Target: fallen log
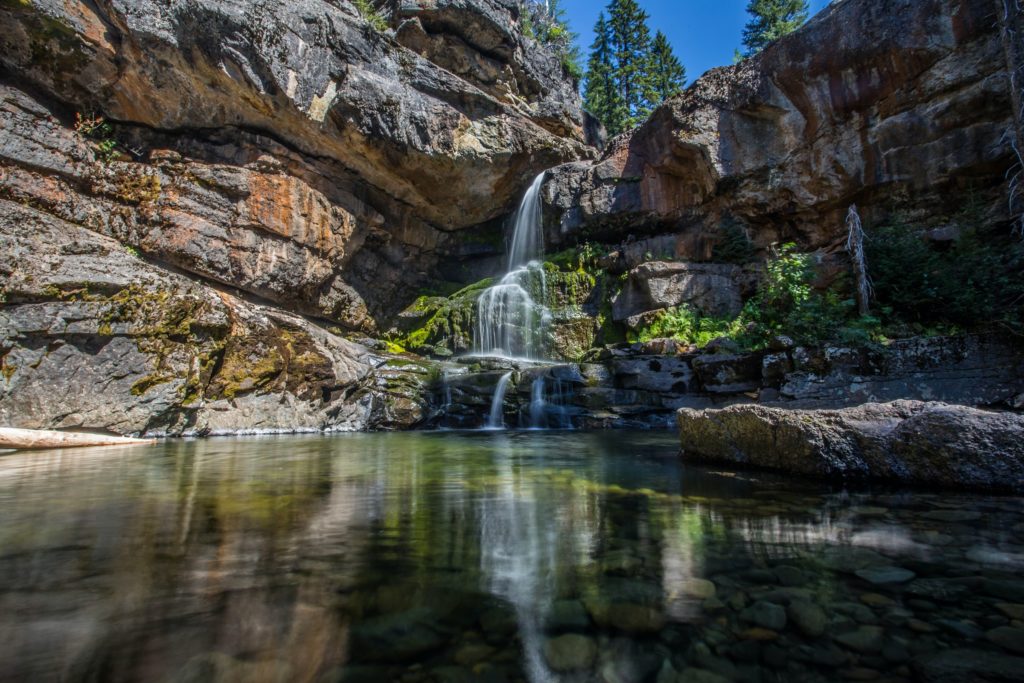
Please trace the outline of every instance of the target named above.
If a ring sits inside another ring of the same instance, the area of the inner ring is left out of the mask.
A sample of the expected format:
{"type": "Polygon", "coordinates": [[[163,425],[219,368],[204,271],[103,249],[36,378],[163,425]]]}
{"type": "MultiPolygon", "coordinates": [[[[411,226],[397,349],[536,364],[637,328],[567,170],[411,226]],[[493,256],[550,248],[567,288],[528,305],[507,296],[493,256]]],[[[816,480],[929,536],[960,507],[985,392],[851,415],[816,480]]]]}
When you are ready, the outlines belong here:
{"type": "Polygon", "coordinates": [[[8,428],[0,427],[0,449],[44,449],[142,444],[155,443],[156,439],[144,439],[87,433],[8,428]]]}

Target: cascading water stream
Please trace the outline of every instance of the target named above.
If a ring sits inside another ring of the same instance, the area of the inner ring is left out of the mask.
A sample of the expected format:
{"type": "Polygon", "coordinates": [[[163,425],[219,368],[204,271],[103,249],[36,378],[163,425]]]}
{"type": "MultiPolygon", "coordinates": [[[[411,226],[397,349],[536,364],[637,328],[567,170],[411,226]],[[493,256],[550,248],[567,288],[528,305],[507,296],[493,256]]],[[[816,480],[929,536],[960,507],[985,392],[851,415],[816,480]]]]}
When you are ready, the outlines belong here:
{"type": "Polygon", "coordinates": [[[540,193],[545,174],[541,173],[530,185],[518,209],[509,254],[508,271],[499,282],[483,292],[478,300],[476,331],[474,342],[475,353],[483,355],[530,359],[542,359],[545,354],[545,331],[550,321],[550,313],[544,304],[547,298],[547,285],[543,265],[537,260],[543,253],[542,207],[540,193]]]}
{"type": "Polygon", "coordinates": [[[512,376],[512,372],[508,372],[501,377],[496,387],[495,393],[492,402],[489,417],[486,426],[489,429],[500,429],[504,428],[504,420],[503,415],[504,399],[512,376]]]}

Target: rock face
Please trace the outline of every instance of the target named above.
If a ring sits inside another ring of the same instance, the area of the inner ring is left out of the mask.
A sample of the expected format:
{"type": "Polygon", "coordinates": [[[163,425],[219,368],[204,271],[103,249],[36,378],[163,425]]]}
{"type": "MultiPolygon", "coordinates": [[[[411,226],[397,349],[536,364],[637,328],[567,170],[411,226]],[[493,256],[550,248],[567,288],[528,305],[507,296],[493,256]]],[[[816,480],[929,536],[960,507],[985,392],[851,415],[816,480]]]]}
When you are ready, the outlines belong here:
{"type": "Polygon", "coordinates": [[[651,261],[638,266],[629,272],[627,282],[613,303],[612,313],[615,321],[626,321],[639,314],[681,305],[686,305],[707,316],[732,317],[739,313],[742,304],[740,283],[742,272],[739,267],[727,264],[709,264],[651,261]]]}
{"type": "Polygon", "coordinates": [[[934,402],[898,401],[887,404],[871,404],[839,410],[806,411],[747,405],[708,410],[682,409],[677,413],[684,459],[752,465],[807,475],[831,477],[873,478],[939,486],[1024,491],[1024,416],[993,412],[934,402]]]}
{"type": "Polygon", "coordinates": [[[792,239],[806,249],[841,248],[843,218],[849,205],[856,202],[869,225],[896,212],[911,219],[938,220],[955,212],[969,185],[996,219],[1006,219],[1006,169],[1010,166],[1013,113],[1006,55],[1002,48],[995,3],[988,0],[849,0],[832,4],[804,27],[737,66],[712,70],[682,94],[663,104],[641,128],[613,140],[599,163],[573,162],[554,171],[544,189],[547,230],[551,242],[633,236],[668,234],[677,259],[711,260],[727,226],[746,230],[757,247],[792,239]]]}
{"type": "Polygon", "coordinates": [[[43,0],[0,6],[0,62],[6,70],[0,168],[5,196],[32,203],[69,221],[103,232],[180,268],[355,330],[371,331],[416,297],[406,296],[432,278],[438,258],[458,246],[452,232],[497,219],[510,211],[527,181],[544,168],[589,155],[578,98],[556,57],[521,34],[517,4],[496,0],[436,3],[414,12],[401,2],[390,12],[397,32],[375,30],[349,2],[128,2],[92,3],[43,0]],[[71,127],[75,114],[106,117],[114,128],[71,127]],[[108,164],[92,163],[95,149],[111,140],[124,155],[104,154],[108,164]],[[16,81],[53,100],[46,105],[9,85],[16,81]]]}
{"type": "Polygon", "coordinates": [[[370,427],[371,397],[360,389],[381,362],[364,348],[330,334],[295,315],[251,303],[154,266],[128,253],[119,242],[19,205],[0,200],[0,233],[8,259],[0,266],[5,304],[0,311],[0,423],[23,428],[84,428],[151,435],[235,431],[349,430],[370,427]]]}
{"type": "Polygon", "coordinates": [[[0,3],[0,242],[7,257],[0,267],[0,423],[27,427],[86,428],[125,433],[163,433],[411,427],[427,417],[422,395],[431,370],[419,362],[387,360],[337,335],[378,334],[466,249],[464,235],[497,233],[528,181],[545,168],[592,155],[578,95],[559,58],[524,34],[519,4],[508,0],[374,2],[378,16],[365,18],[348,0],[171,2],[41,0],[0,3]]]}

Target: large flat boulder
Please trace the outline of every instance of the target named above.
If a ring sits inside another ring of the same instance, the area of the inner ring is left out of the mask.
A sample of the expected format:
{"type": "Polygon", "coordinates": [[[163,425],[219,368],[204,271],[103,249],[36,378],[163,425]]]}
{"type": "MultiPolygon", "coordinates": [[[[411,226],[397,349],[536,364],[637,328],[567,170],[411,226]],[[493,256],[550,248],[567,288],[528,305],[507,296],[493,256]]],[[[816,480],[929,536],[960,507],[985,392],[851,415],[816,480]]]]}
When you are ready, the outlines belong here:
{"type": "Polygon", "coordinates": [[[898,401],[884,404],[870,404],[838,410],[797,410],[755,405],[737,405],[719,409],[695,410],[682,408],[678,414],[683,459],[747,465],[812,476],[883,479],[925,485],[1019,491],[1024,491],[1024,415],[988,411],[936,402],[898,401]]]}

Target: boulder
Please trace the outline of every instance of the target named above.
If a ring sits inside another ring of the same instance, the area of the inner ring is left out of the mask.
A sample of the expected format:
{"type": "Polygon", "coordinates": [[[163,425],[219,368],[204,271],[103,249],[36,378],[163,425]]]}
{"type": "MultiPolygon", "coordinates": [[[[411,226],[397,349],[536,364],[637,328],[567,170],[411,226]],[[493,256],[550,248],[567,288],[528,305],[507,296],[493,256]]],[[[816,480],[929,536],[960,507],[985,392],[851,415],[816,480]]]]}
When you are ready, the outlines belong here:
{"type": "Polygon", "coordinates": [[[689,263],[652,261],[641,265],[630,271],[625,285],[612,303],[613,318],[617,321],[624,321],[641,313],[685,305],[705,315],[719,317],[729,317],[737,315],[742,303],[738,280],[742,272],[738,267],[726,264],[689,263]]]}
{"type": "Polygon", "coordinates": [[[1019,491],[1024,490],[1024,416],[932,402],[898,401],[886,404],[870,404],[838,410],[796,410],[753,405],[738,405],[720,409],[693,410],[685,408],[677,411],[684,459],[703,460],[756,466],[807,475],[830,477],[878,478],[925,485],[1019,491]]]}

